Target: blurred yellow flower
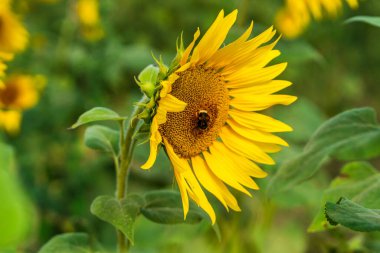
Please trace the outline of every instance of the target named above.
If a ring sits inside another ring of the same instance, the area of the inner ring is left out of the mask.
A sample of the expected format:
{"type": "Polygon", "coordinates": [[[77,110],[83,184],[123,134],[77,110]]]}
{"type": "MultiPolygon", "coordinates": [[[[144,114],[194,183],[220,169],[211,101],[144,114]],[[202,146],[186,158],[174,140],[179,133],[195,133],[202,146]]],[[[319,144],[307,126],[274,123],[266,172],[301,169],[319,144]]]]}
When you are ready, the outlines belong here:
{"type": "Polygon", "coordinates": [[[4,129],[10,133],[17,133],[20,125],[22,116],[21,115],[22,111],[30,108],[36,105],[39,99],[39,90],[43,87],[45,83],[45,79],[41,76],[18,75],[14,75],[7,78],[4,82],[4,87],[0,91],[0,128],[4,129]]]}
{"type": "MultiPolygon", "coordinates": [[[[286,5],[281,9],[280,9],[276,15],[275,20],[276,25],[280,32],[285,36],[289,38],[294,38],[298,36],[303,32],[310,22],[312,18],[319,20],[323,17],[323,13],[328,16],[334,17],[338,15],[339,11],[342,9],[344,0],[286,0],[286,5]]],[[[354,9],[358,7],[358,0],[346,0],[349,6],[354,9]]]]}
{"type": "Polygon", "coordinates": [[[20,51],[24,50],[27,44],[28,38],[28,33],[24,27],[16,16],[11,10],[9,1],[1,0],[0,7],[0,58],[7,60],[12,59],[14,53],[20,52],[20,51]]]}
{"type": "Polygon", "coordinates": [[[15,134],[19,132],[20,124],[21,123],[22,115],[21,111],[13,110],[9,110],[5,111],[0,109],[0,128],[4,129],[7,132],[11,134],[15,134]]]}
{"type": "Polygon", "coordinates": [[[173,165],[175,177],[181,193],[185,218],[189,208],[189,197],[208,213],[213,224],[216,218],[214,210],[204,193],[204,189],[208,190],[228,209],[241,211],[237,201],[226,185],[230,186],[251,196],[247,188],[258,190],[259,187],[252,178],[263,178],[268,174],[256,164],[274,164],[274,160],[267,154],[277,152],[289,144],[272,132],[292,131],[291,127],[279,121],[258,112],[277,104],[288,105],[295,101],[297,97],[275,93],[292,84],[284,80],[273,80],[285,70],[287,63],[282,63],[266,66],[281,53],[274,49],[278,39],[270,43],[276,33],[272,27],[250,40],[253,24],[236,40],[222,47],[227,34],[237,19],[237,10],[225,16],[222,10],[213,23],[196,45],[200,30],[195,31],[193,42],[184,50],[182,44],[178,50],[178,64],[159,85],[161,89],[156,95],[158,100],[155,106],[155,114],[152,120],[150,134],[150,156],[142,168],[147,169],[151,168],[156,160],[158,148],[163,145],[173,165]]]}
{"type": "Polygon", "coordinates": [[[99,11],[99,4],[98,0],[78,0],[76,7],[76,11],[80,24],[83,37],[90,41],[95,41],[100,39],[104,36],[104,32],[100,22],[99,11]]]}

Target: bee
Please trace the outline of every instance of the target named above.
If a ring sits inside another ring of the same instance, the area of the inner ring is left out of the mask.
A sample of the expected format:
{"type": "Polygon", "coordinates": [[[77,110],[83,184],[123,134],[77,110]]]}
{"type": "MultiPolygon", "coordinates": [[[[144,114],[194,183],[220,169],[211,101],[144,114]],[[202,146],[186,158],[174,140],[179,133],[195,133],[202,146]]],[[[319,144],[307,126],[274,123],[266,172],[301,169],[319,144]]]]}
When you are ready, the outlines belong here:
{"type": "Polygon", "coordinates": [[[197,121],[197,127],[200,129],[204,130],[208,128],[210,120],[211,119],[207,111],[205,110],[201,110],[196,113],[197,121]]]}

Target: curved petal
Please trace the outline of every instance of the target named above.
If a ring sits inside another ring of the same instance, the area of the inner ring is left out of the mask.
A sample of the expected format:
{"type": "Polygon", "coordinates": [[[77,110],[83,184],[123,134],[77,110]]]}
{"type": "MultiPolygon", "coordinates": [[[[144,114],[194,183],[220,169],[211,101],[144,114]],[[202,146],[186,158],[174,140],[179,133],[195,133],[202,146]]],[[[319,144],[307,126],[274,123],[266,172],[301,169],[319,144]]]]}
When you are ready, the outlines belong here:
{"type": "Polygon", "coordinates": [[[191,63],[197,63],[201,64],[208,60],[220,47],[224,41],[230,29],[236,20],[237,14],[237,10],[235,10],[223,18],[225,12],[221,11],[217,18],[202,38],[198,44],[194,49],[193,54],[191,58],[191,63]]]}
{"type": "Polygon", "coordinates": [[[196,32],[194,34],[193,40],[185,50],[180,61],[180,65],[183,66],[187,61],[192,50],[194,46],[196,41],[200,35],[200,32],[199,27],[196,32]]]}
{"type": "Polygon", "coordinates": [[[237,180],[234,173],[233,174],[231,170],[225,170],[226,164],[224,163],[222,158],[227,154],[218,154],[220,153],[214,151],[213,147],[210,147],[210,152],[212,151],[212,153],[209,153],[208,151],[204,151],[203,154],[207,164],[211,170],[213,174],[214,174],[221,180],[232,187],[248,195],[248,196],[252,196],[251,195],[237,180]]]}
{"type": "Polygon", "coordinates": [[[218,168],[224,170],[228,172],[233,179],[240,184],[244,186],[255,190],[259,189],[258,185],[253,181],[245,167],[238,166],[240,156],[234,156],[232,152],[228,149],[227,149],[223,143],[216,141],[210,148],[211,154],[216,155],[220,158],[220,162],[225,166],[218,168]]]}
{"type": "Polygon", "coordinates": [[[254,70],[248,67],[239,69],[233,73],[232,73],[225,77],[225,80],[228,81],[227,88],[241,88],[253,85],[258,84],[272,80],[281,74],[285,69],[288,63],[282,63],[267,67],[254,70]]]}
{"type": "MultiPolygon", "coordinates": [[[[169,157],[175,170],[178,172],[177,177],[181,180],[178,182],[182,184],[181,188],[185,188],[190,195],[197,204],[209,215],[211,220],[214,225],[216,218],[215,212],[212,207],[203,191],[198,182],[187,160],[182,158],[179,158],[171,146],[165,138],[164,143],[169,157]]],[[[188,206],[186,207],[186,203],[183,203],[184,208],[184,212],[185,218],[187,213],[185,207],[188,209],[188,206]]],[[[181,192],[182,196],[184,194],[181,192]]]]}
{"type": "Polygon", "coordinates": [[[259,163],[273,165],[274,163],[273,159],[262,150],[253,142],[247,139],[242,137],[231,129],[230,127],[226,126],[221,129],[220,136],[224,144],[233,151],[237,154],[259,163]]]}
{"type": "Polygon", "coordinates": [[[233,97],[243,96],[248,94],[251,95],[269,95],[281,90],[292,85],[292,83],[288,81],[280,80],[272,80],[264,83],[248,86],[244,88],[232,89],[229,90],[229,95],[233,97]]]}
{"type": "Polygon", "coordinates": [[[150,154],[148,159],[145,164],[144,164],[140,167],[143,169],[150,169],[153,165],[156,160],[158,149],[158,145],[162,142],[162,138],[160,132],[159,134],[158,127],[157,118],[154,118],[152,122],[151,126],[150,149],[150,154]]]}
{"type": "Polygon", "coordinates": [[[240,110],[245,111],[260,111],[279,104],[286,105],[288,105],[294,102],[297,98],[298,97],[287,95],[246,95],[245,97],[241,96],[233,98],[230,102],[230,105],[240,110]]]}
{"type": "Polygon", "coordinates": [[[256,142],[267,143],[278,144],[284,146],[290,146],[288,145],[289,144],[279,137],[269,133],[254,129],[245,127],[241,125],[239,125],[236,121],[232,119],[228,119],[227,121],[228,125],[230,125],[232,129],[242,137],[256,142]]]}
{"type": "Polygon", "coordinates": [[[172,95],[171,94],[167,94],[166,96],[159,101],[159,107],[160,107],[168,112],[180,112],[184,110],[187,104],[184,102],[178,99],[172,95]]]}
{"type": "Polygon", "coordinates": [[[191,158],[193,170],[195,174],[199,181],[205,189],[214,195],[225,207],[228,211],[228,207],[230,207],[237,212],[241,210],[239,206],[235,197],[231,193],[222,181],[218,178],[212,173],[204,160],[200,156],[196,156],[191,158]]]}
{"type": "Polygon", "coordinates": [[[239,110],[232,109],[229,111],[229,115],[240,124],[244,126],[252,128],[259,129],[266,132],[288,132],[293,130],[291,127],[284,123],[278,120],[272,118],[268,116],[254,112],[243,111],[239,110]]]}
{"type": "Polygon", "coordinates": [[[246,158],[239,155],[234,152],[230,152],[232,151],[226,146],[222,143],[218,142],[214,147],[220,151],[220,153],[227,154],[233,161],[235,165],[234,164],[233,170],[243,175],[244,173],[247,177],[264,178],[268,175],[265,171],[264,171],[255,163],[246,158]]]}

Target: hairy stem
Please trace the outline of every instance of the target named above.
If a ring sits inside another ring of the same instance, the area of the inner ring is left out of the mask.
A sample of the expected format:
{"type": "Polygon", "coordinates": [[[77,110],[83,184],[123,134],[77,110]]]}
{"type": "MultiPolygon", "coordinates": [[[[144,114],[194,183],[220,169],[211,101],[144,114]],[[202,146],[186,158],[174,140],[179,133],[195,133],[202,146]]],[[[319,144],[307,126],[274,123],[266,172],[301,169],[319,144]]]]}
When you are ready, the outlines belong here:
{"type": "MultiPolygon", "coordinates": [[[[119,161],[120,165],[118,166],[116,180],[116,196],[120,201],[125,197],[127,192],[126,189],[128,179],[127,175],[132,161],[133,153],[135,145],[135,141],[133,139],[133,135],[136,129],[137,124],[139,120],[136,116],[144,109],[138,105],[132,113],[130,117],[130,121],[124,137],[124,125],[122,121],[120,124],[120,143],[121,149],[119,157],[119,161]]],[[[124,235],[120,230],[117,231],[118,245],[118,253],[127,253],[129,244],[124,235]]]]}

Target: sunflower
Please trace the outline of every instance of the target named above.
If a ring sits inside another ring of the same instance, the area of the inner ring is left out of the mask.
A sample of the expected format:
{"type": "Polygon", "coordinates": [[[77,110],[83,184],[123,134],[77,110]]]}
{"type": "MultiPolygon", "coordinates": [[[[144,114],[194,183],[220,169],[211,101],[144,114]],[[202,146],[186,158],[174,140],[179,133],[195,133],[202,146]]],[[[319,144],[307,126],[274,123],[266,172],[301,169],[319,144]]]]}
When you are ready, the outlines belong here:
{"type": "Polygon", "coordinates": [[[37,103],[39,99],[39,89],[41,89],[45,82],[44,78],[40,76],[35,77],[26,75],[14,75],[7,78],[4,82],[4,87],[0,91],[0,128],[2,128],[6,131],[10,133],[18,133],[22,117],[22,111],[34,107],[37,103]]]}
{"type": "Polygon", "coordinates": [[[26,30],[15,15],[10,8],[10,1],[3,1],[0,5],[0,58],[8,60],[12,59],[14,53],[20,52],[20,51],[24,50],[27,44],[28,38],[28,34],[26,30]]]}
{"type": "MultiPolygon", "coordinates": [[[[257,112],[278,104],[289,105],[297,99],[293,96],[272,94],[292,84],[282,80],[272,80],[285,70],[287,63],[282,63],[266,67],[268,63],[281,53],[273,49],[279,39],[269,43],[277,32],[271,27],[256,37],[249,39],[254,23],[236,40],[220,49],[237,16],[237,9],[226,16],[222,10],[214,22],[199,42],[195,45],[200,35],[199,29],[195,32],[193,40],[187,48],[179,47],[174,67],[169,68],[167,76],[159,82],[150,130],[150,154],[147,162],[141,167],[146,170],[152,167],[156,159],[158,148],[163,145],[173,167],[174,173],[182,198],[184,215],[185,219],[189,209],[189,196],[209,215],[213,224],[216,218],[215,213],[204,192],[203,188],[212,194],[228,209],[240,211],[239,205],[227,185],[251,196],[247,188],[258,190],[258,186],[252,178],[263,178],[268,174],[256,164],[274,164],[273,159],[267,154],[279,151],[282,146],[288,146],[286,142],[271,133],[293,130],[288,125],[257,112]]],[[[161,64],[160,69],[166,69],[161,64]]]]}
{"type": "MultiPolygon", "coordinates": [[[[276,17],[276,25],[280,32],[282,32],[285,36],[290,38],[294,38],[298,36],[303,32],[310,22],[312,17],[318,20],[322,19],[324,13],[329,16],[333,17],[337,16],[341,9],[343,4],[343,0],[286,0],[286,6],[277,12],[276,17]]],[[[346,0],[347,4],[353,9],[358,8],[358,0],[346,0]]]]}
{"type": "Polygon", "coordinates": [[[95,41],[100,39],[104,36],[104,32],[100,22],[99,11],[99,4],[98,0],[79,0],[76,5],[76,11],[81,28],[81,32],[84,38],[90,41],[95,41]]]}

